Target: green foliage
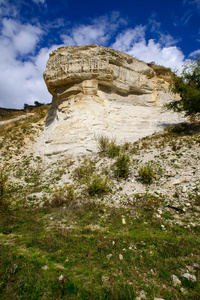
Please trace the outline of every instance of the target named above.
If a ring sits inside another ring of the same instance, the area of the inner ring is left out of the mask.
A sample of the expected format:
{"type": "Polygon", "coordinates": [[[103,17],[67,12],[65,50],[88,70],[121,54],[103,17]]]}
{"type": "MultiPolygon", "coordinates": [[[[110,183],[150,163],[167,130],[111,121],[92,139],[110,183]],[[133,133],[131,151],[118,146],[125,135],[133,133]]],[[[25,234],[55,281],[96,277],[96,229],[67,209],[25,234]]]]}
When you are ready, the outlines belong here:
{"type": "Polygon", "coordinates": [[[118,144],[117,146],[114,140],[112,140],[110,141],[108,137],[100,135],[100,136],[97,137],[98,146],[100,153],[104,153],[103,154],[108,156],[109,158],[113,158],[119,155],[120,151],[120,147],[118,144]]]}
{"type": "Polygon", "coordinates": [[[109,144],[109,138],[105,136],[101,135],[100,135],[95,139],[97,139],[99,151],[102,152],[107,152],[107,151],[109,144]]]}
{"type": "Polygon", "coordinates": [[[65,205],[69,205],[76,200],[76,195],[74,191],[74,186],[72,185],[66,186],[68,187],[58,189],[54,192],[52,196],[52,200],[46,204],[51,206],[52,207],[59,207],[65,205]]]}
{"type": "Polygon", "coordinates": [[[83,182],[86,181],[86,182],[88,181],[90,177],[93,173],[95,169],[95,163],[92,161],[87,160],[89,159],[84,159],[83,163],[76,168],[75,169],[73,173],[73,178],[83,182]]]}
{"type": "Polygon", "coordinates": [[[172,87],[173,88],[171,88],[173,92],[179,94],[181,98],[180,100],[173,101],[166,105],[168,109],[172,109],[177,112],[184,112],[186,116],[194,116],[199,113],[200,113],[200,58],[196,58],[198,59],[192,61],[184,67],[183,71],[180,77],[175,75],[173,76],[172,81],[173,79],[172,87]]]}
{"type": "Polygon", "coordinates": [[[122,178],[123,178],[127,179],[130,171],[130,159],[128,155],[129,154],[122,153],[124,154],[120,154],[117,159],[115,163],[115,168],[116,166],[115,172],[115,176],[116,174],[117,179],[122,178]]]}
{"type": "Polygon", "coordinates": [[[92,179],[88,184],[87,191],[90,196],[99,195],[99,196],[107,193],[110,192],[110,189],[108,185],[108,181],[107,178],[103,178],[98,175],[97,175],[92,178],[92,179]]]}
{"type": "Polygon", "coordinates": [[[186,268],[195,262],[199,263],[199,232],[191,231],[181,225],[177,224],[172,227],[166,224],[166,231],[161,228],[164,220],[155,218],[153,213],[149,214],[150,208],[154,213],[159,206],[161,199],[150,194],[138,195],[134,210],[128,207],[118,207],[101,204],[96,201],[86,201],[74,208],[70,206],[66,211],[61,207],[54,208],[50,207],[32,208],[14,207],[8,212],[1,213],[0,224],[1,239],[0,248],[0,293],[2,299],[18,299],[123,299],[135,299],[143,288],[148,298],[165,297],[165,299],[183,299],[179,289],[172,287],[171,274],[177,274],[187,292],[187,299],[198,299],[200,288],[198,274],[194,274],[198,277],[196,284],[184,281],[181,277],[186,268]],[[126,224],[122,224],[122,215],[126,220],[126,224]],[[135,212],[139,213],[140,218],[135,218],[135,212]],[[123,254],[123,260],[119,259],[119,254],[123,254]],[[141,272],[146,275],[140,277],[141,272]]]}
{"type": "Polygon", "coordinates": [[[113,158],[119,155],[120,151],[120,146],[116,145],[114,141],[111,141],[108,147],[107,153],[108,153],[109,158],[113,158]]]}
{"type": "Polygon", "coordinates": [[[152,183],[153,179],[155,178],[155,174],[152,166],[150,163],[148,163],[142,166],[140,166],[138,173],[141,178],[143,182],[144,183],[148,184],[152,183]]]}
{"type": "Polygon", "coordinates": [[[0,170],[0,204],[4,203],[3,202],[2,199],[4,196],[5,190],[5,186],[8,179],[8,175],[5,169],[5,167],[1,167],[0,170]]]}

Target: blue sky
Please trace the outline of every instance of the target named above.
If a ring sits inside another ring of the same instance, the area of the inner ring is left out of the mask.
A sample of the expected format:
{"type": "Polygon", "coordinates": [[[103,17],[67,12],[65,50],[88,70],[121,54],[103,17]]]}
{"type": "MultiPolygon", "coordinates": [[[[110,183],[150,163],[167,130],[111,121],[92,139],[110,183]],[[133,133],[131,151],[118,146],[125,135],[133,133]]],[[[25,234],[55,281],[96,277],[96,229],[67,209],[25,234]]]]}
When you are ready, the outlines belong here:
{"type": "Polygon", "coordinates": [[[200,52],[200,0],[170,0],[166,1],[156,0],[120,0],[104,0],[98,1],[90,0],[0,0],[0,90],[0,107],[15,108],[22,108],[25,103],[32,104],[36,101],[46,103],[51,101],[51,97],[43,80],[43,74],[49,54],[58,47],[65,46],[75,46],[93,43],[125,52],[145,62],[154,62],[176,70],[181,68],[183,64],[200,52]]]}

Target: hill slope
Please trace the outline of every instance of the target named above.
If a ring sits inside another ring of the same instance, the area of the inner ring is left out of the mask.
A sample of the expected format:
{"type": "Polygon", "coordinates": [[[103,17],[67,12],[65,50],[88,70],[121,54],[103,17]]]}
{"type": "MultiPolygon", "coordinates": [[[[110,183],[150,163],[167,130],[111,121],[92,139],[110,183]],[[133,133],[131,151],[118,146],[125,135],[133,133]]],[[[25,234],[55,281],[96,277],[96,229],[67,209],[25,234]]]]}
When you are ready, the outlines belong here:
{"type": "Polygon", "coordinates": [[[181,124],[137,141],[118,145],[114,140],[100,134],[95,142],[97,151],[81,156],[66,155],[48,164],[40,157],[35,155],[34,148],[35,139],[43,134],[45,109],[41,107],[32,116],[0,127],[1,131],[1,177],[0,262],[1,294],[4,299],[144,299],[162,298],[167,299],[198,299],[200,293],[199,278],[199,266],[200,262],[199,251],[199,228],[200,200],[199,187],[200,169],[199,164],[200,128],[199,124],[181,124]],[[176,275],[179,280],[177,286],[172,275],[176,275]]]}

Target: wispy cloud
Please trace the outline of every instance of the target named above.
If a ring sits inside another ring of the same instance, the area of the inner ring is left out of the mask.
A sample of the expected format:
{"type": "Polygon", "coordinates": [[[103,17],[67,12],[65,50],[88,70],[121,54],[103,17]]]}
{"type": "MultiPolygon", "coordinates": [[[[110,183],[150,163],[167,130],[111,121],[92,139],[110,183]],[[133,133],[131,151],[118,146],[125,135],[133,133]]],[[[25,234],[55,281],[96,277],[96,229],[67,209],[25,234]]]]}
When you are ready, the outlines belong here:
{"type": "Polygon", "coordinates": [[[39,4],[45,4],[46,0],[32,0],[34,3],[39,4]]]}
{"type": "Polygon", "coordinates": [[[74,27],[67,30],[66,29],[66,33],[62,34],[61,37],[62,40],[65,45],[75,46],[96,43],[100,45],[106,45],[110,39],[111,39],[113,34],[116,32],[120,25],[124,25],[126,24],[126,20],[120,17],[119,13],[118,12],[114,12],[110,15],[102,16],[91,21],[91,24],[85,25],[83,24],[75,26],[74,27]]]}
{"type": "Polygon", "coordinates": [[[200,55],[200,49],[196,50],[191,53],[190,53],[189,57],[194,58],[195,58],[195,57],[200,55]]]}
{"type": "Polygon", "coordinates": [[[198,8],[200,9],[200,0],[194,0],[198,8]]]}
{"type": "Polygon", "coordinates": [[[12,2],[8,0],[0,0],[0,17],[5,16],[3,17],[8,16],[16,17],[18,15],[19,11],[19,3],[15,4],[12,2]]]}
{"type": "Polygon", "coordinates": [[[125,30],[117,36],[115,43],[111,44],[112,48],[123,52],[127,52],[130,51],[134,44],[137,43],[142,42],[140,41],[144,40],[145,34],[146,26],[138,25],[140,26],[136,26],[134,29],[130,28],[126,30],[125,30]]]}
{"type": "Polygon", "coordinates": [[[200,8],[200,0],[184,0],[183,3],[185,6],[186,4],[196,6],[199,10],[200,8]]]}

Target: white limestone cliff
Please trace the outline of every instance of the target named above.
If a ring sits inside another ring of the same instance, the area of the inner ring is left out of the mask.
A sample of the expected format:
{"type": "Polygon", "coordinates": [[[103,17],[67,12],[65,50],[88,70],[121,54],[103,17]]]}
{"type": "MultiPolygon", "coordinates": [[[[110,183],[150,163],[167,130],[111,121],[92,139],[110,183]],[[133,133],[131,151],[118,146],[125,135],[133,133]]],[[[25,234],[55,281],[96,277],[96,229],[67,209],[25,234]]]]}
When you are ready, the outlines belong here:
{"type": "Polygon", "coordinates": [[[94,138],[99,135],[103,135],[115,139],[117,143],[131,142],[182,120],[181,116],[172,112],[167,112],[163,110],[163,105],[176,97],[169,90],[170,71],[163,67],[148,65],[128,55],[112,49],[89,44],[88,46],[70,47],[63,47],[56,50],[50,55],[44,75],[44,79],[48,89],[53,96],[52,104],[46,122],[46,127],[44,132],[38,141],[37,148],[38,153],[50,158],[71,154],[85,154],[88,150],[93,151],[97,151],[97,143],[94,138]]]}

